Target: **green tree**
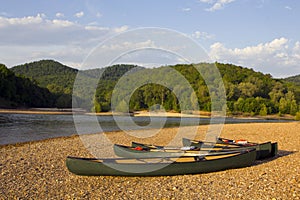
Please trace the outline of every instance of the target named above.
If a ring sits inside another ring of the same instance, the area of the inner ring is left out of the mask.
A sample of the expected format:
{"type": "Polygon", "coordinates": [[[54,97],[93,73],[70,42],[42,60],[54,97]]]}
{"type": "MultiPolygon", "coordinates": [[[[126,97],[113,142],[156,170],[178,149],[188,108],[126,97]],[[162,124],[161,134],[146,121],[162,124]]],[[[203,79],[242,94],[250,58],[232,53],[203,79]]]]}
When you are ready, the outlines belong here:
{"type": "Polygon", "coordinates": [[[271,91],[269,94],[271,101],[275,103],[275,104],[279,103],[279,102],[282,97],[284,97],[285,91],[286,93],[286,88],[284,87],[282,83],[278,82],[276,82],[271,91]]]}
{"type": "Polygon", "coordinates": [[[264,116],[265,116],[269,113],[268,112],[267,108],[265,104],[262,104],[261,107],[259,114],[259,115],[264,116]]]}
{"type": "Polygon", "coordinates": [[[295,120],[296,120],[300,121],[300,111],[298,112],[297,112],[295,116],[295,120]]]}
{"type": "Polygon", "coordinates": [[[290,104],[290,114],[292,115],[296,115],[296,114],[298,110],[298,106],[296,102],[296,100],[292,100],[290,104]]]}
{"type": "Polygon", "coordinates": [[[258,90],[257,86],[249,82],[243,82],[238,85],[238,89],[240,90],[242,98],[243,97],[253,97],[256,92],[257,94],[258,90]]]}
{"type": "Polygon", "coordinates": [[[289,113],[289,105],[287,100],[283,97],[282,97],[279,102],[279,111],[281,114],[285,114],[289,113]]]}

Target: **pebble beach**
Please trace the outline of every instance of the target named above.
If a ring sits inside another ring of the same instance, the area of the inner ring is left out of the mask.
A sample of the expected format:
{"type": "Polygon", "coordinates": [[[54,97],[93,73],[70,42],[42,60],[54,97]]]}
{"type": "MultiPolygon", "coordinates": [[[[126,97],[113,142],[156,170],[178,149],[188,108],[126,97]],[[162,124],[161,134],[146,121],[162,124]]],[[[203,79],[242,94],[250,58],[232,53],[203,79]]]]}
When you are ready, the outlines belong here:
{"type": "MultiPolygon", "coordinates": [[[[65,165],[66,156],[93,157],[84,146],[80,137],[76,135],[72,136],[18,144],[0,146],[0,171],[1,175],[0,190],[0,199],[268,199],[272,200],[283,199],[300,199],[300,122],[290,122],[288,123],[263,123],[229,124],[224,125],[220,136],[233,139],[244,139],[255,142],[264,142],[269,141],[278,142],[278,155],[273,158],[257,161],[249,167],[202,174],[152,177],[135,177],[91,176],[87,177],[74,175],[68,171],[65,165]]],[[[154,143],[158,145],[165,145],[176,135],[178,128],[164,128],[153,136],[145,138],[137,138],[125,132],[114,132],[106,133],[107,137],[114,143],[129,145],[133,141],[148,143],[154,143]]],[[[209,126],[205,125],[198,127],[196,139],[202,139],[209,126]]]]}

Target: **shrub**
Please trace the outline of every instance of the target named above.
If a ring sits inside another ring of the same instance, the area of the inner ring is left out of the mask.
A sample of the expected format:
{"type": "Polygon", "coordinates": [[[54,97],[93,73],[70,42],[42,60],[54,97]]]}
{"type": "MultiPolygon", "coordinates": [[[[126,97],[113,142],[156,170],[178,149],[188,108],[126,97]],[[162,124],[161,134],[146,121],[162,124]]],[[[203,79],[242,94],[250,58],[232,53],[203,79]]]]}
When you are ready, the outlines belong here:
{"type": "Polygon", "coordinates": [[[300,121],[300,111],[298,112],[297,112],[295,116],[295,120],[296,120],[300,121]]]}
{"type": "Polygon", "coordinates": [[[260,116],[266,116],[268,113],[267,108],[265,104],[263,104],[259,113],[260,116]]]}

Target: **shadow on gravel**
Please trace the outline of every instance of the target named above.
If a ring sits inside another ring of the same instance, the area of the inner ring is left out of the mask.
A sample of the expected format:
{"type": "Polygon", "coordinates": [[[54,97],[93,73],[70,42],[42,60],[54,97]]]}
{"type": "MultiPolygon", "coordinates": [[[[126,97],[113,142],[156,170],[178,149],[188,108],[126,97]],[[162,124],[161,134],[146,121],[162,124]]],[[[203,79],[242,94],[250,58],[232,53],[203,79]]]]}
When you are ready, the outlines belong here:
{"type": "Polygon", "coordinates": [[[276,154],[274,157],[272,157],[260,160],[256,160],[254,164],[253,165],[253,166],[263,164],[263,163],[267,163],[277,159],[281,157],[287,156],[298,152],[299,151],[290,151],[282,150],[278,150],[277,156],[276,154]]]}

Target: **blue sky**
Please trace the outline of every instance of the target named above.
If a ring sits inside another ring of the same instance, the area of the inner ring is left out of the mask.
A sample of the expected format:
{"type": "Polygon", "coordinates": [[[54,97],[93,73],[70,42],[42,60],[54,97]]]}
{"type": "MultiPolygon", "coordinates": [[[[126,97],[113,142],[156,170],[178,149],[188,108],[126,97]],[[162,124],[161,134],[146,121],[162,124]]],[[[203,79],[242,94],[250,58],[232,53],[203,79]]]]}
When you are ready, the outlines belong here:
{"type": "MultiPolygon", "coordinates": [[[[43,59],[53,59],[72,67],[79,68],[89,53],[100,43],[117,34],[137,28],[148,27],[166,28],[180,32],[191,38],[204,48],[212,60],[240,65],[265,73],[269,73],[274,77],[285,77],[300,74],[300,1],[294,0],[168,0],[161,1],[130,0],[79,0],[75,1],[67,0],[45,0],[41,1],[33,0],[20,1],[14,0],[7,1],[1,0],[0,13],[0,62],[10,67],[27,62],[43,59]]],[[[149,44],[149,39],[145,40],[144,45],[149,44]]]]}

